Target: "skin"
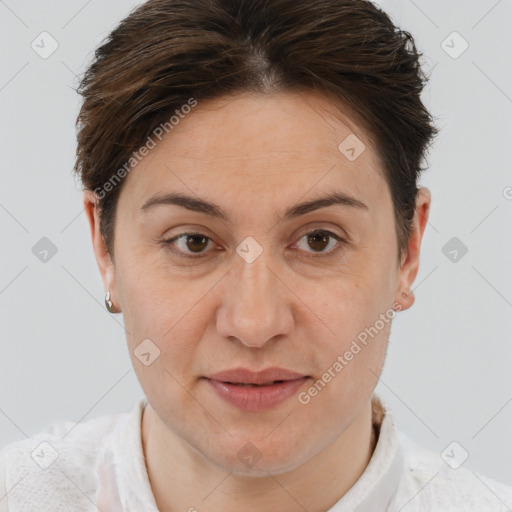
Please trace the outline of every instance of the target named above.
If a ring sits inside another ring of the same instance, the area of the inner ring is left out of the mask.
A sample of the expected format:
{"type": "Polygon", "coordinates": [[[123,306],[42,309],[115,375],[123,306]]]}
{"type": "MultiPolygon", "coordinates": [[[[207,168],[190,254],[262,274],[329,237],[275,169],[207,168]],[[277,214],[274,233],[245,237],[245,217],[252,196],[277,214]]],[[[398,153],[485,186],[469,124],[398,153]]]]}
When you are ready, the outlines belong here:
{"type": "Polygon", "coordinates": [[[223,401],[201,377],[239,365],[257,371],[274,365],[312,377],[299,391],[306,391],[347,350],[357,335],[394,307],[402,311],[412,306],[415,296],[410,290],[418,271],[420,247],[432,200],[428,188],[420,188],[408,250],[398,266],[397,244],[391,196],[379,160],[368,135],[324,97],[311,92],[265,95],[239,94],[198,104],[129,174],[121,192],[117,211],[113,259],[108,253],[100,233],[94,194],[86,190],[84,200],[96,257],[105,289],[109,290],[117,312],[123,312],[132,364],[148,400],[142,421],[142,440],[150,482],[160,511],[171,511],[323,511],[333,506],[361,476],[376,446],[371,427],[371,397],[385,361],[391,321],[305,406],[294,396],[277,406],[261,412],[243,412],[223,401]],[[174,205],[159,205],[141,211],[141,206],[153,195],[164,192],[181,192],[212,201],[230,214],[232,223],[174,205]],[[295,204],[335,191],[343,191],[368,205],[365,209],[333,204],[287,221],[282,218],[285,210],[295,204]],[[195,230],[211,239],[208,244],[180,239],[173,248],[202,256],[196,260],[174,255],[162,240],[195,230]],[[367,148],[355,161],[349,161],[337,147],[350,134],[354,132],[367,148]],[[147,337],[161,350],[160,355],[147,367],[136,358],[133,351],[147,337]],[[235,250],[248,235],[255,239],[264,252],[250,265],[235,250]],[[306,234],[314,230],[328,230],[348,241],[343,247],[331,237],[324,245],[309,243],[306,234]],[[262,456],[250,469],[238,457],[239,450],[250,441],[262,456]]]}

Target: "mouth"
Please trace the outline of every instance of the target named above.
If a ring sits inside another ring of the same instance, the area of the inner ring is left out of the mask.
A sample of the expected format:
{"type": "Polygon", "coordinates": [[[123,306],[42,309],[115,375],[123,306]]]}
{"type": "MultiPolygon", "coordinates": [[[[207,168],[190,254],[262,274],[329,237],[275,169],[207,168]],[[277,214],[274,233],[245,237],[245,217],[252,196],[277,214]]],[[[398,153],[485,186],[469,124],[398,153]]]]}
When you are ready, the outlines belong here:
{"type": "Polygon", "coordinates": [[[275,407],[291,398],[304,384],[311,376],[305,375],[274,367],[260,372],[254,372],[241,368],[224,371],[204,378],[211,386],[218,396],[231,405],[245,411],[261,411],[275,407]]]}
{"type": "Polygon", "coordinates": [[[261,371],[255,371],[245,368],[238,367],[222,371],[206,377],[208,379],[217,381],[222,383],[243,386],[269,386],[288,381],[310,377],[310,376],[277,367],[270,367],[261,371]]]}
{"type": "Polygon", "coordinates": [[[269,386],[281,383],[286,382],[285,380],[276,380],[274,381],[259,384],[240,382],[221,381],[219,381],[225,383],[223,384],[228,384],[235,385],[241,387],[260,387],[269,386]]]}

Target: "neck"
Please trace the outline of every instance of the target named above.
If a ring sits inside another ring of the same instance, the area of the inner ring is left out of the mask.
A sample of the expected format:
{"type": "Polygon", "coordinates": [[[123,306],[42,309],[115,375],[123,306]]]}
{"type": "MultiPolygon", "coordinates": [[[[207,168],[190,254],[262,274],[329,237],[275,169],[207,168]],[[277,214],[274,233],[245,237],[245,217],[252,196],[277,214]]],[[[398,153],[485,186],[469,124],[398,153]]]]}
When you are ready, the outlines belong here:
{"type": "Polygon", "coordinates": [[[287,512],[324,511],[332,507],[355,483],[363,473],[371,458],[377,441],[372,424],[371,401],[349,427],[325,449],[303,464],[283,473],[258,477],[246,476],[227,471],[206,458],[164,424],[148,404],[144,411],[142,421],[142,442],[148,474],[156,504],[161,512],[191,511],[210,512],[221,510],[225,512],[276,510],[287,512]]]}

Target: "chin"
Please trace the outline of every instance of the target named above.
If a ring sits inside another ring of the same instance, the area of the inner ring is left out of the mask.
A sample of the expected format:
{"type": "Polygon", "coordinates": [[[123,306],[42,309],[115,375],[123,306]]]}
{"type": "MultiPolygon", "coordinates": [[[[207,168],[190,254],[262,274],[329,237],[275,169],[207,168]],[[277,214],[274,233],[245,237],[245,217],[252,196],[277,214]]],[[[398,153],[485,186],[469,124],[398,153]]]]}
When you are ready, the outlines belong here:
{"type": "Polygon", "coordinates": [[[303,451],[297,451],[294,446],[289,453],[284,453],[278,454],[274,448],[264,448],[261,452],[251,443],[244,443],[241,449],[236,449],[233,456],[226,457],[227,450],[219,454],[212,454],[210,460],[225,471],[230,472],[234,475],[242,477],[250,477],[254,478],[263,477],[268,477],[270,472],[273,476],[292,471],[305,462],[306,458],[303,451]],[[265,456],[265,452],[270,455],[265,456]]]}
{"type": "Polygon", "coordinates": [[[223,469],[230,472],[234,475],[239,477],[262,478],[266,478],[270,475],[278,475],[292,471],[299,465],[297,464],[283,463],[283,461],[276,461],[273,463],[269,463],[265,464],[260,461],[253,468],[248,468],[238,462],[233,466],[222,466],[223,469]]]}

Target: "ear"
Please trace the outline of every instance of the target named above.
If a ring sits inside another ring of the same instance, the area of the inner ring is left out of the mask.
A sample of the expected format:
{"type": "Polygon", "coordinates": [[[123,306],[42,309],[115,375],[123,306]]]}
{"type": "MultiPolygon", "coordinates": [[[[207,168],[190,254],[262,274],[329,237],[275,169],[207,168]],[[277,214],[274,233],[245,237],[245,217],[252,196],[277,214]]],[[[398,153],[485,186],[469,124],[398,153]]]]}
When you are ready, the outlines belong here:
{"type": "Polygon", "coordinates": [[[89,224],[93,247],[96,260],[99,268],[105,291],[109,291],[111,299],[114,305],[114,312],[121,312],[117,305],[118,304],[115,277],[115,267],[108,251],[103,237],[100,231],[100,217],[99,212],[98,199],[92,190],[84,190],[83,203],[89,224]]]}
{"type": "Polygon", "coordinates": [[[411,307],[415,300],[414,293],[411,289],[413,283],[417,275],[419,267],[420,249],[423,236],[430,212],[431,198],[430,190],[425,187],[420,187],[417,195],[415,212],[411,228],[411,235],[408,244],[407,253],[401,265],[398,275],[398,285],[395,294],[395,302],[401,305],[400,310],[405,310],[411,307]]]}

